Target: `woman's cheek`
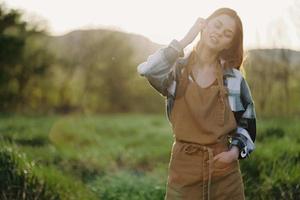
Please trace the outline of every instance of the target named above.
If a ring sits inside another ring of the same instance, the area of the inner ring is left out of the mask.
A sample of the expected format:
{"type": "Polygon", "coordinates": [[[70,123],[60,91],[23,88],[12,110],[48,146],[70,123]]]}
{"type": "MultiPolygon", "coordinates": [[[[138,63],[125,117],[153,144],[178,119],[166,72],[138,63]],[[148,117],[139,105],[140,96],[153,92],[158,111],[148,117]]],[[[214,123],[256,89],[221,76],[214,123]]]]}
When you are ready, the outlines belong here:
{"type": "Polygon", "coordinates": [[[228,48],[229,44],[230,46],[231,40],[229,39],[225,41],[223,46],[225,47],[223,48],[228,48]]]}

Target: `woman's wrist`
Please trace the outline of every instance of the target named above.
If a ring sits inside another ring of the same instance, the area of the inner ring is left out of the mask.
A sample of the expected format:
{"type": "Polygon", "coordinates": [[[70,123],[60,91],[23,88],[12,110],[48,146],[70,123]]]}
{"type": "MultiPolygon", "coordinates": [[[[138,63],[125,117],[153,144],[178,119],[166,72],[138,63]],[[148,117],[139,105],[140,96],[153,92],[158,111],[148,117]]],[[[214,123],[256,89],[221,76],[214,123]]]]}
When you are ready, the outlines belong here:
{"type": "Polygon", "coordinates": [[[199,17],[197,20],[188,32],[180,42],[183,47],[185,47],[191,43],[193,42],[193,41],[197,36],[200,32],[202,30],[203,30],[206,25],[206,20],[203,18],[199,17]]]}
{"type": "Polygon", "coordinates": [[[233,158],[237,160],[238,160],[239,156],[239,150],[237,146],[232,146],[230,150],[229,151],[233,158]]]}

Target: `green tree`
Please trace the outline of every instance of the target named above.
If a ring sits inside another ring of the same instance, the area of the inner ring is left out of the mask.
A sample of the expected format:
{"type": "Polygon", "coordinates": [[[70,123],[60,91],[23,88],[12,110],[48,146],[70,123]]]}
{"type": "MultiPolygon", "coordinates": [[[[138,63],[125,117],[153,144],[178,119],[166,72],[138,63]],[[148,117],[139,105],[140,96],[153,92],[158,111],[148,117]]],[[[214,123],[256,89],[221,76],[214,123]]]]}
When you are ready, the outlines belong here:
{"type": "Polygon", "coordinates": [[[32,99],[31,92],[34,90],[28,88],[31,81],[37,76],[39,77],[43,75],[53,59],[53,58],[45,48],[42,38],[44,37],[45,33],[39,30],[35,27],[22,20],[22,14],[16,10],[8,10],[2,5],[0,5],[0,80],[0,111],[13,111],[18,110],[26,104],[31,103],[32,99]]]}

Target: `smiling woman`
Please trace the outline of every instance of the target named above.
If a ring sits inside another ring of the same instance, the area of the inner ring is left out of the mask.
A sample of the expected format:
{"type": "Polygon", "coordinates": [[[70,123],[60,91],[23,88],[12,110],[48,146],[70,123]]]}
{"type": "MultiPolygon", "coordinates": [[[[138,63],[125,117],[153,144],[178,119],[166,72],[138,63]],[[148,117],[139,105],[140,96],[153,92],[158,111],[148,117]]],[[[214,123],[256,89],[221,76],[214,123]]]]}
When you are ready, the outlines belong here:
{"type": "Polygon", "coordinates": [[[248,157],[255,147],[254,143],[256,135],[256,116],[250,90],[246,81],[239,70],[243,59],[243,30],[241,20],[235,11],[229,8],[220,8],[206,19],[199,18],[182,40],[178,41],[174,39],[167,47],[160,49],[148,58],[146,62],[140,64],[137,69],[140,75],[145,76],[153,87],[161,94],[166,97],[167,105],[167,117],[171,123],[175,140],[173,144],[169,168],[166,194],[164,199],[169,200],[179,199],[192,200],[217,199],[244,200],[244,186],[239,164],[239,160],[248,157]],[[183,49],[195,39],[200,32],[202,37],[190,53],[184,54],[183,49]]]}

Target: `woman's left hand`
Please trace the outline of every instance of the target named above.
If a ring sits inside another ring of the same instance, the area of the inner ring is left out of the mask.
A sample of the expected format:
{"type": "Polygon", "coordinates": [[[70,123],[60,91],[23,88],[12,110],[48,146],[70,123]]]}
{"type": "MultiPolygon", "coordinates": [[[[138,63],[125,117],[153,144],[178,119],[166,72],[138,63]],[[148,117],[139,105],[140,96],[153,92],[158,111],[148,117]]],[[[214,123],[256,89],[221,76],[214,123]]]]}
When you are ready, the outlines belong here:
{"type": "Polygon", "coordinates": [[[239,154],[239,152],[238,147],[234,146],[228,151],[222,152],[214,156],[213,160],[215,161],[218,160],[222,162],[229,163],[233,162],[234,160],[238,160],[239,154]]]}

